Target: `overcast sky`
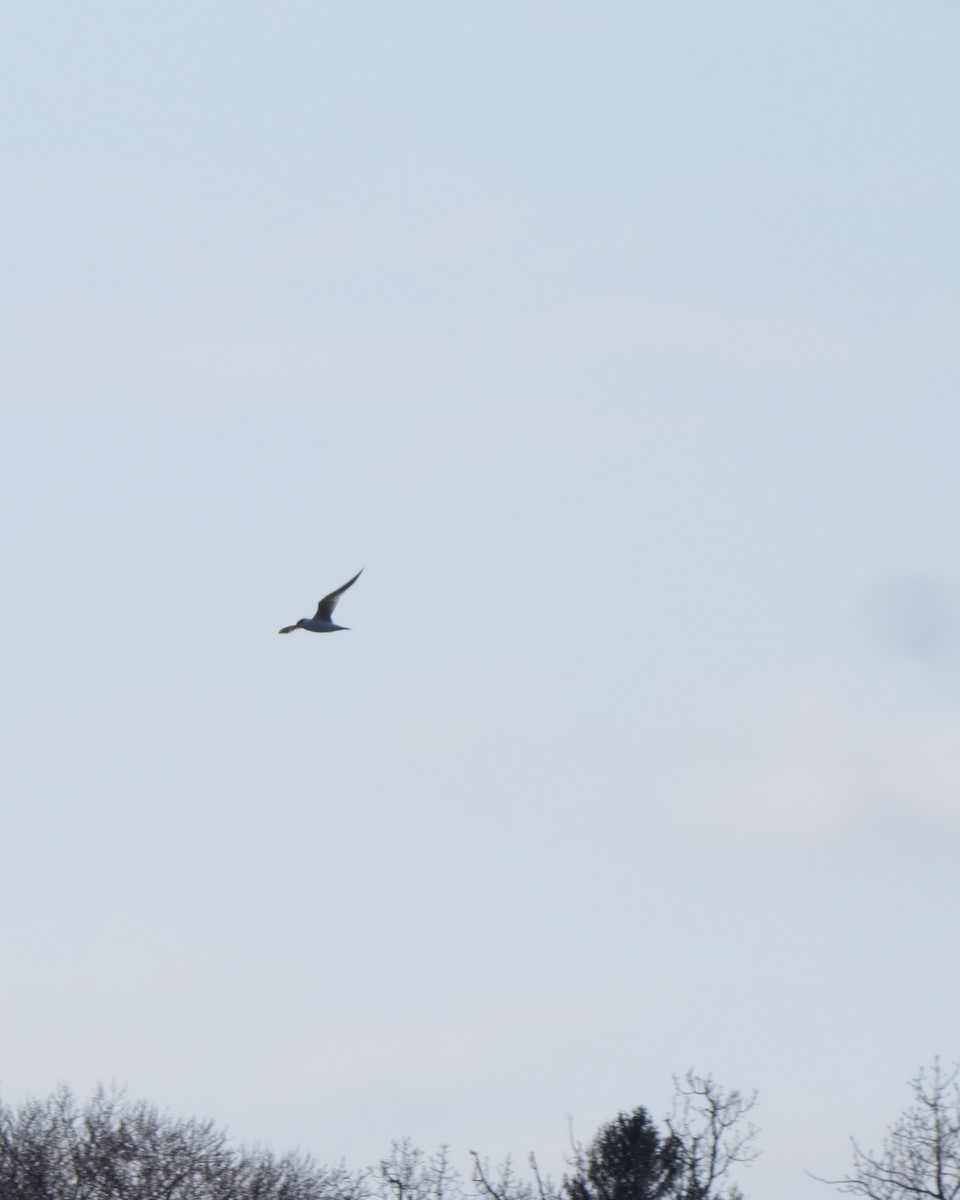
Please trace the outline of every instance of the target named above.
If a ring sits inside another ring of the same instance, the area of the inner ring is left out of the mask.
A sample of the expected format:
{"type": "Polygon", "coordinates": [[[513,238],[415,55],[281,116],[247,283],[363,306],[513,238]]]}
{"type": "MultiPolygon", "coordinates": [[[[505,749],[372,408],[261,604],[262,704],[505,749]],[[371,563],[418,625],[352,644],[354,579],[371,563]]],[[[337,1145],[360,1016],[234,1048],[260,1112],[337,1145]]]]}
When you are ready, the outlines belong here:
{"type": "Polygon", "coordinates": [[[667,1110],[672,1076],[692,1068],[759,1095],[762,1159],[740,1179],[748,1195],[810,1200],[827,1192],[803,1172],[842,1173],[851,1134],[873,1146],[909,1098],[906,1081],[934,1055],[957,1059],[960,808],[959,402],[957,5],[855,2],[365,3],[50,3],[8,11],[0,51],[3,124],[0,401],[2,756],[0,1088],[6,1101],[111,1081],[180,1114],[211,1116],[236,1136],[363,1166],[399,1137],[562,1167],[569,1118],[584,1139],[620,1109],[667,1110]],[[338,611],[344,635],[276,634],[363,566],[338,611]]]}

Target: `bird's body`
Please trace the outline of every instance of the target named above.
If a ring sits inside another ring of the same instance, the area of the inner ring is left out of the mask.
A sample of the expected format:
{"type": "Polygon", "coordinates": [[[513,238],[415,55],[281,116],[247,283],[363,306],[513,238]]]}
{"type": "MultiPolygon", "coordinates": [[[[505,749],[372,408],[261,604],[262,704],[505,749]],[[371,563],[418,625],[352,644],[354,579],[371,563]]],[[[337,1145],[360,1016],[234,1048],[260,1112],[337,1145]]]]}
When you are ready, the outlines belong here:
{"type": "Polygon", "coordinates": [[[302,619],[292,628],[288,627],[280,632],[288,632],[298,628],[313,632],[329,632],[341,630],[349,628],[340,626],[332,621],[325,620],[315,617],[314,618],[302,619]]]}
{"type": "Polygon", "coordinates": [[[302,629],[312,632],[331,632],[350,628],[341,626],[333,622],[332,617],[333,612],[342,594],[355,583],[363,569],[343,585],[323,598],[318,604],[316,614],[311,618],[303,618],[293,625],[280,628],[279,633],[286,634],[298,629],[302,629]]]}

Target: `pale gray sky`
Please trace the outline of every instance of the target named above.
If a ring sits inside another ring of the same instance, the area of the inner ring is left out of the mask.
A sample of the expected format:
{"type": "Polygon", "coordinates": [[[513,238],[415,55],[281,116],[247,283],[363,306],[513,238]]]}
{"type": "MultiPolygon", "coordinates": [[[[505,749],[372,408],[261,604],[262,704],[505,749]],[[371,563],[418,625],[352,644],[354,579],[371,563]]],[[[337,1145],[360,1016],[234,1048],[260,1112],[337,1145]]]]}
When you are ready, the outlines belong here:
{"type": "Polygon", "coordinates": [[[760,1095],[763,1157],[741,1181],[750,1195],[806,1200],[826,1193],[802,1173],[842,1171],[850,1133],[873,1144],[908,1099],[905,1081],[934,1054],[958,1058],[956,925],[960,803],[958,238],[958,8],[945,2],[524,4],[59,3],[10,10],[0,48],[3,264],[0,281],[3,790],[1,1089],[7,1100],[102,1080],[185,1114],[211,1115],[238,1137],[366,1164],[398,1136],[561,1164],[569,1115],[584,1138],[620,1108],[666,1109],[673,1075],[692,1067],[760,1095]],[[275,635],[362,566],[366,572],[339,609],[345,636],[275,635]]]}

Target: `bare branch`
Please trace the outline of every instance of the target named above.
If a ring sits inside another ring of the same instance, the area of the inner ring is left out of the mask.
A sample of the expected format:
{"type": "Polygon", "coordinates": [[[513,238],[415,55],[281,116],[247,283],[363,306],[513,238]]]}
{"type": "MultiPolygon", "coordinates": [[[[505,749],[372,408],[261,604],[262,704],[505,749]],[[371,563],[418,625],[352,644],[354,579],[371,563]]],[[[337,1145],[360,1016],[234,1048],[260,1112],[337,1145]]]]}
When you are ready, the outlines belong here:
{"type": "MultiPolygon", "coordinates": [[[[690,1070],[682,1079],[674,1078],[675,1092],[673,1110],[664,1123],[684,1148],[685,1168],[684,1200],[723,1200],[724,1194],[721,1190],[734,1166],[753,1162],[760,1154],[754,1147],[758,1130],[748,1118],[757,1103],[756,1092],[746,1096],[737,1090],[727,1092],[709,1076],[703,1077],[690,1070]]],[[[725,1195],[731,1199],[739,1193],[731,1184],[725,1195]]]]}
{"type": "Polygon", "coordinates": [[[928,1075],[923,1069],[910,1083],[914,1103],[889,1129],[880,1154],[865,1150],[852,1138],[853,1167],[849,1175],[836,1179],[813,1177],[846,1193],[865,1197],[870,1200],[960,1200],[960,1065],[945,1073],[935,1058],[928,1075]]]}

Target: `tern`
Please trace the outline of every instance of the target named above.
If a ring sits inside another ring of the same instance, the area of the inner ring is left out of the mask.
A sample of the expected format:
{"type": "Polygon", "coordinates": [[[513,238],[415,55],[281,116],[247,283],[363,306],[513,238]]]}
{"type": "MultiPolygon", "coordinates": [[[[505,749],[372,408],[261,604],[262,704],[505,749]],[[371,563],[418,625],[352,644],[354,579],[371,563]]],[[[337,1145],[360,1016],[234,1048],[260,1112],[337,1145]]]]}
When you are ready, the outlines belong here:
{"type": "Polygon", "coordinates": [[[298,629],[302,629],[312,632],[330,632],[350,628],[341,626],[333,622],[332,615],[342,594],[353,585],[362,573],[362,569],[346,583],[320,600],[317,607],[316,614],[311,618],[303,618],[294,624],[281,628],[278,633],[286,634],[298,629]]]}

